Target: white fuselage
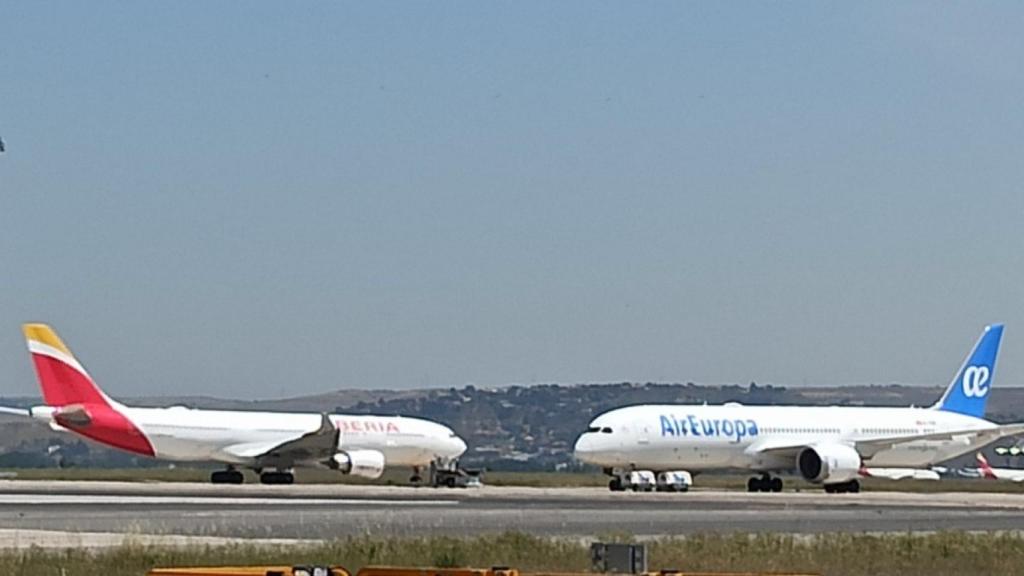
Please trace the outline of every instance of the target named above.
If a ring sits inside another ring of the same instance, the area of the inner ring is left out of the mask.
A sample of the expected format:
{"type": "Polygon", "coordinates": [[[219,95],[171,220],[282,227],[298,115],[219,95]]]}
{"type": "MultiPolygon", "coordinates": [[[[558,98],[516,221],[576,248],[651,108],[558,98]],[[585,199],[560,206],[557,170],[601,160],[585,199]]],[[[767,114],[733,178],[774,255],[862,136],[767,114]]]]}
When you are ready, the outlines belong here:
{"type": "Polygon", "coordinates": [[[1004,468],[992,468],[988,471],[995,477],[993,479],[1016,482],[1024,482],[1024,470],[1004,468]]]}
{"type": "MultiPolygon", "coordinates": [[[[176,461],[212,461],[242,465],[253,465],[253,459],[238,456],[238,447],[249,445],[256,447],[288,442],[318,429],[322,421],[322,414],[205,410],[182,407],[156,408],[120,407],[121,412],[148,438],[157,458],[176,461]]],[[[431,421],[412,417],[334,414],[328,416],[340,433],[338,451],[373,450],[383,454],[387,466],[426,466],[435,461],[451,461],[463,453],[467,446],[450,428],[431,421]]],[[[52,411],[49,407],[33,408],[33,416],[46,419],[52,411]]]]}
{"type": "MultiPolygon", "coordinates": [[[[598,416],[578,439],[575,448],[577,459],[606,468],[629,468],[659,470],[684,470],[737,469],[767,472],[795,469],[795,460],[770,452],[759,452],[758,447],[775,440],[811,445],[819,443],[847,443],[858,440],[993,428],[995,423],[952,412],[920,408],[753,406],[728,404],[720,406],[698,405],[643,405],[617,409],[598,416]]],[[[969,452],[985,442],[969,436],[955,436],[951,439],[911,441],[876,453],[863,464],[875,467],[925,467],[969,452]]]]}

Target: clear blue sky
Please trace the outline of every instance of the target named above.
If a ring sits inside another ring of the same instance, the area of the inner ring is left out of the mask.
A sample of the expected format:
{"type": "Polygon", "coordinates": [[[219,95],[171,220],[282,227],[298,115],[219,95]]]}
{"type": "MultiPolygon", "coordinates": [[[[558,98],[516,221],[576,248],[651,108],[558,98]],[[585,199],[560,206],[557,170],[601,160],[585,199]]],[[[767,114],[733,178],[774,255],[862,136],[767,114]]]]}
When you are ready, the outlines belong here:
{"type": "Polygon", "coordinates": [[[1024,65],[1024,7],[1017,3],[547,3],[77,3],[5,2],[0,7],[0,133],[8,147],[0,164],[0,395],[31,395],[37,391],[18,325],[29,320],[52,322],[111,395],[200,394],[239,397],[289,396],[348,387],[396,388],[545,382],[670,381],[841,384],[871,382],[946,384],[986,322],[1008,323],[997,385],[1024,384],[1024,65]]]}

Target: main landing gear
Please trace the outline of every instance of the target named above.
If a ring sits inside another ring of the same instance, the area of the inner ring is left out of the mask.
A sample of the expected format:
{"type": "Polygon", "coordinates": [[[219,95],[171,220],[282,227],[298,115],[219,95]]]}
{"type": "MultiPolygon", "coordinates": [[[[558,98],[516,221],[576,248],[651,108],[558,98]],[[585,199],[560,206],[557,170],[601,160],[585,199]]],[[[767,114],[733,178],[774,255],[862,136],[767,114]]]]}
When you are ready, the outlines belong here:
{"type": "Polygon", "coordinates": [[[229,469],[212,472],[210,479],[212,484],[242,484],[244,481],[244,477],[241,471],[239,471],[233,468],[227,468],[229,469]]]}
{"type": "Polygon", "coordinates": [[[760,477],[753,477],[748,480],[747,487],[748,492],[781,492],[783,488],[783,482],[781,478],[772,476],[768,474],[764,474],[760,477]]]}
{"type": "Polygon", "coordinates": [[[826,493],[858,493],[860,490],[860,485],[858,480],[854,479],[846,482],[829,484],[824,484],[824,489],[826,493]]]}
{"type": "MultiPolygon", "coordinates": [[[[294,475],[289,471],[276,470],[268,471],[262,471],[258,470],[260,481],[263,484],[285,485],[294,483],[294,475]]],[[[243,484],[245,479],[242,472],[232,467],[225,470],[214,471],[211,475],[211,483],[216,484],[232,484],[236,485],[243,484]]]]}
{"type": "Polygon", "coordinates": [[[289,471],[270,471],[260,473],[260,481],[262,484],[289,485],[294,483],[294,475],[289,471]]]}

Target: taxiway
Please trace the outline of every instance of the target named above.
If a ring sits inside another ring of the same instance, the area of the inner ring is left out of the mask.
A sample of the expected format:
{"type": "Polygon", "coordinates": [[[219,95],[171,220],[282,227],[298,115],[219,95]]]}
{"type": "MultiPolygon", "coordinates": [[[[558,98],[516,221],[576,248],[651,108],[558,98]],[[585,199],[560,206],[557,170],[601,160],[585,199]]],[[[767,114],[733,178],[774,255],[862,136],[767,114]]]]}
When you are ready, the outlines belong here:
{"type": "Polygon", "coordinates": [[[858,494],[830,495],[814,492],[770,494],[711,491],[659,494],[612,493],[602,489],[545,489],[488,487],[464,490],[347,485],[231,486],[144,483],[0,481],[0,530],[45,531],[116,534],[120,533],[224,538],[327,539],[351,535],[467,535],[513,531],[549,536],[590,536],[624,532],[644,536],[681,535],[707,531],[812,533],[835,532],[893,532],[950,530],[1017,530],[1024,525],[1024,494],[866,492],[858,494]]]}

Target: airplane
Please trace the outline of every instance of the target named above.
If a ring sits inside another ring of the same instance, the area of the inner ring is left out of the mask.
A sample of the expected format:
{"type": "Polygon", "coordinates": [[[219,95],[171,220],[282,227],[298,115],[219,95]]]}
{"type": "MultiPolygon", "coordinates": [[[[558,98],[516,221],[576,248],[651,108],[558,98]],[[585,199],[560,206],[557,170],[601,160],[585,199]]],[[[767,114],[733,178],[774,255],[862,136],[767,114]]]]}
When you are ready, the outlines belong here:
{"type": "Polygon", "coordinates": [[[205,410],[182,407],[146,408],[126,406],[106,396],[52,328],[44,324],[24,324],[23,330],[39,381],[45,405],[25,409],[2,407],[0,413],[30,417],[49,424],[54,430],[69,431],[109,447],[142,456],[182,462],[218,462],[226,467],[211,474],[212,484],[241,484],[245,480],[240,468],[256,470],[263,484],[293,484],[293,467],[318,467],[366,478],[379,478],[387,465],[413,468],[412,482],[420,482],[423,468],[449,470],[466,449],[466,443],[447,426],[425,419],[393,416],[205,410]]]}
{"type": "Polygon", "coordinates": [[[807,406],[746,406],[733,402],[722,405],[641,405],[614,409],[595,418],[575,443],[575,457],[583,462],[599,466],[611,477],[609,488],[614,491],[630,489],[630,472],[637,470],[672,471],[743,470],[758,473],[746,483],[749,492],[781,492],[784,481],[776,474],[794,471],[809,482],[822,485],[827,493],[859,492],[861,475],[934,478],[933,472],[924,472],[934,464],[968,453],[1002,437],[1024,433],[1024,423],[998,425],[983,418],[1004,325],[987,325],[975,346],[940,399],[930,408],[807,406]],[[909,474],[908,469],[925,469],[909,474]]]}
{"type": "Polygon", "coordinates": [[[979,464],[978,470],[983,478],[995,480],[1003,480],[1015,482],[1024,482],[1024,469],[1002,468],[992,468],[984,455],[980,452],[975,456],[979,464]]]}

